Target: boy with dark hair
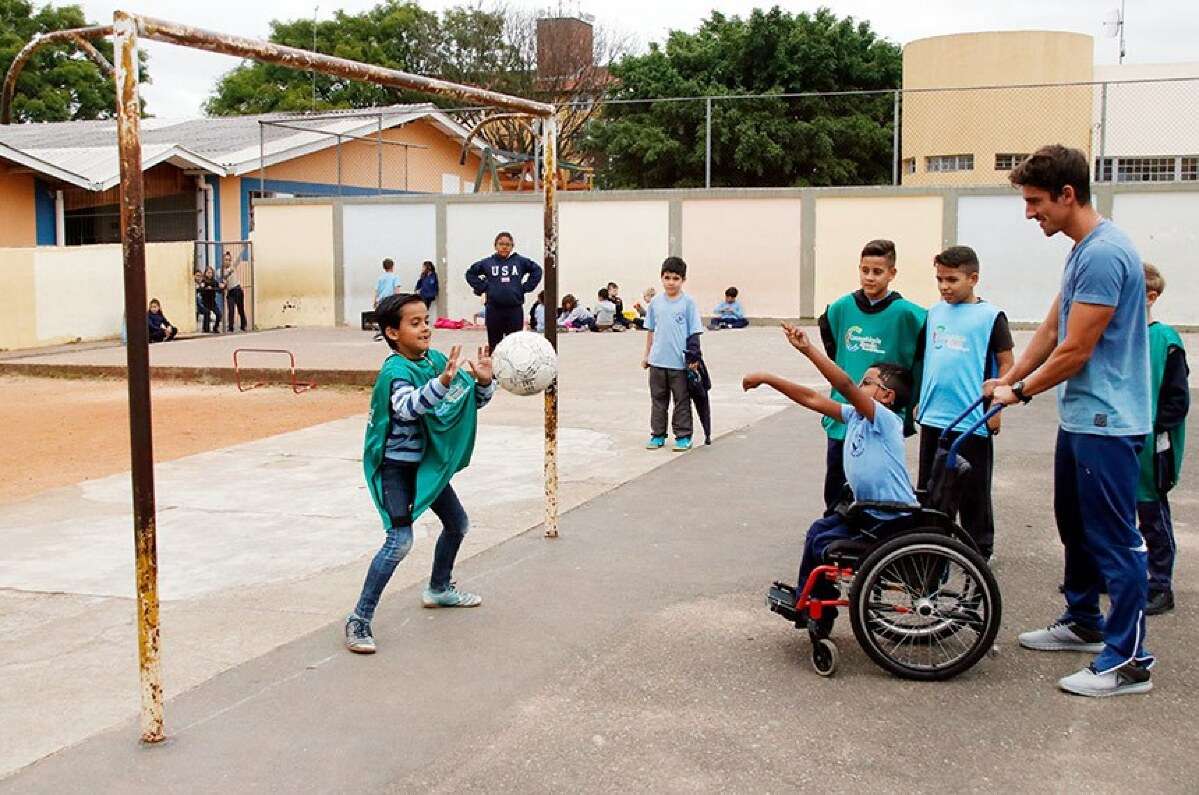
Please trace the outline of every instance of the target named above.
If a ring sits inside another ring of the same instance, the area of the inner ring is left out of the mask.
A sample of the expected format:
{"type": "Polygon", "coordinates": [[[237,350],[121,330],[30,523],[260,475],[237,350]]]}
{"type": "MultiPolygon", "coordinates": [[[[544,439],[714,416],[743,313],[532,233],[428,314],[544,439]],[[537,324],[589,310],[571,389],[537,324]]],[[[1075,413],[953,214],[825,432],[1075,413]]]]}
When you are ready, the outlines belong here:
{"type": "Polygon", "coordinates": [[[483,601],[478,595],[457,590],[451,579],[456,556],[469,525],[467,515],[449,482],[454,474],[469,464],[475,441],[478,410],[487,404],[495,392],[489,348],[480,348],[475,363],[460,361],[461,346],[453,346],[448,356],[430,348],[431,332],[426,304],[418,294],[401,294],[385,298],[377,308],[380,335],[393,351],[384,362],[373,388],[362,461],[369,491],[386,529],[386,540],[370,565],[357,606],[345,622],[345,646],[354,653],[373,653],[376,648],[370,626],[375,608],[398,563],[409,553],[413,542],[412,523],[430,507],[444,525],[434,551],[431,578],[421,597],[424,607],[476,607],[483,601]]]}
{"type": "Polygon", "coordinates": [[[1137,512],[1140,529],[1148,549],[1148,592],[1145,615],[1157,615],[1174,610],[1172,577],[1176,548],[1167,493],[1176,485],[1182,465],[1185,443],[1185,419],[1189,409],[1189,370],[1181,337],[1175,329],[1152,318],[1152,308],[1165,289],[1165,280],[1155,266],[1144,262],[1149,340],[1151,413],[1154,418],[1154,427],[1139,455],[1140,471],[1137,494],[1137,512]]]}
{"type": "MultiPolygon", "coordinates": [[[[1001,310],[977,297],[974,292],[979,280],[979,263],[976,253],[968,246],[953,246],[934,256],[935,277],[942,300],[928,309],[919,410],[920,442],[918,488],[926,489],[941,433],[976,400],[985,381],[1009,370],[1013,363],[1013,343],[1006,316],[1001,310]]],[[[994,525],[991,490],[994,451],[992,437],[1000,431],[998,414],[962,444],[959,452],[970,465],[969,475],[963,479],[959,512],[963,528],[971,535],[985,559],[992,557],[994,546],[994,525]]],[[[961,423],[964,427],[980,420],[985,408],[979,406],[961,423]]],[[[961,433],[951,429],[949,439],[956,439],[961,433]]]]}
{"type": "Polygon", "coordinates": [[[724,294],[724,301],[716,306],[713,311],[713,316],[709,326],[712,330],[725,329],[740,329],[748,326],[748,321],[745,317],[743,308],[738,299],[739,293],[738,289],[734,286],[728,288],[724,294]]]}
{"type": "Polygon", "coordinates": [[[665,291],[650,302],[645,319],[645,328],[648,332],[642,366],[649,370],[649,383],[651,399],[651,435],[646,445],[647,449],[656,450],[665,446],[668,410],[673,400],[672,428],[675,436],[674,452],[685,452],[692,447],[693,421],[687,374],[688,368],[697,368],[701,359],[699,337],[704,328],[696,303],[681,290],[686,279],[687,265],[680,257],[667,257],[661,267],[661,280],[665,291]]]}
{"type": "Polygon", "coordinates": [[[514,251],[514,239],[510,232],[502,231],[494,239],[495,254],[472,264],[465,274],[466,281],[476,295],[485,296],[487,308],[485,319],[489,346],[492,350],[508,335],[522,330],[524,326],[524,315],[523,304],[525,294],[534,292],[542,279],[542,269],[538,264],[514,251]]]}
{"type": "Polygon", "coordinates": [[[623,301],[619,294],[619,287],[614,281],[607,284],[608,299],[614,304],[614,327],[618,326],[622,330],[628,330],[631,324],[630,320],[624,315],[623,301]]]}
{"type": "MultiPolygon", "coordinates": [[[[819,319],[820,334],[827,354],[857,384],[869,368],[881,361],[888,361],[913,371],[918,370],[926,311],[888,287],[897,274],[895,245],[891,240],[869,241],[862,249],[859,265],[860,289],[844,296],[828,306],[819,319]]],[[[824,494],[826,508],[830,510],[836,505],[846,480],[842,462],[846,425],[836,418],[825,415],[822,423],[828,437],[824,494]]],[[[904,409],[905,432],[914,432],[910,406],[904,409]]],[[[834,389],[830,398],[837,402],[845,397],[834,389]]]]}
{"type": "Polygon", "coordinates": [[[597,293],[597,303],[592,319],[586,325],[592,332],[613,331],[619,330],[620,327],[614,325],[616,310],[615,304],[611,301],[607,288],[600,288],[597,293]]]}
{"type": "Polygon", "coordinates": [[[394,272],[394,261],[390,258],[384,258],[382,262],[383,273],[377,279],[374,302],[374,307],[377,309],[383,300],[396,294],[400,284],[398,276],[394,272]]]}
{"type": "MultiPolygon", "coordinates": [[[[742,380],[745,391],[766,384],[801,405],[845,425],[847,430],[842,448],[844,471],[856,500],[917,504],[906,469],[904,443],[904,423],[899,413],[912,399],[913,380],[909,369],[893,363],[877,363],[868,367],[860,381],[856,382],[818,347],[810,342],[805,332],[789,324],[782,324],[788,342],[812,362],[833,389],[833,395],[844,396],[848,404],[825,396],[817,391],[768,373],[751,373],[742,380]]],[[[806,537],[796,590],[801,590],[813,569],[822,563],[825,551],[832,542],[855,537],[839,513],[830,512],[811,525],[806,537]]],[[[833,598],[836,589],[831,583],[822,581],[811,594],[815,598],[833,598]]],[[[894,518],[895,514],[870,509],[870,516],[882,521],[894,518]]]]}

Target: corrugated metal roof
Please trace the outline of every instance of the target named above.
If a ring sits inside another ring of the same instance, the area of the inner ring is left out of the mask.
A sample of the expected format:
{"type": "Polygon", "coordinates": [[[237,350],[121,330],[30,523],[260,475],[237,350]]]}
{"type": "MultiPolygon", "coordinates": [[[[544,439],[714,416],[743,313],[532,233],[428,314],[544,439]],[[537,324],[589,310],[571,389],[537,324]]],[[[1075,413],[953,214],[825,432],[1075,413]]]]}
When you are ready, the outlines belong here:
{"type": "MultiPolygon", "coordinates": [[[[445,132],[464,137],[467,131],[429,103],[307,114],[277,113],[232,117],[215,117],[174,122],[152,119],[142,121],[143,169],[176,156],[193,167],[219,173],[242,174],[259,167],[261,135],[264,140],[267,166],[337,144],[335,135],[368,135],[379,126],[376,117],[381,114],[384,130],[431,115],[445,132]],[[261,121],[276,121],[307,129],[303,131],[271,125],[260,125],[261,121]]],[[[117,171],[116,120],[70,122],[0,125],[0,144],[24,152],[32,158],[79,177],[71,182],[111,187],[117,171]]]]}

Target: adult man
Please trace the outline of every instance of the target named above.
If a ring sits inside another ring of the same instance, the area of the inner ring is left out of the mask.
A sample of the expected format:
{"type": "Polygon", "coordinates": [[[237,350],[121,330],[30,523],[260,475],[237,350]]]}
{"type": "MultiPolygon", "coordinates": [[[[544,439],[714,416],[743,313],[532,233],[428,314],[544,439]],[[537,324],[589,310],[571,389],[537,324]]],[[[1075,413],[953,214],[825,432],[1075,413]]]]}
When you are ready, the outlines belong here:
{"type": "Polygon", "coordinates": [[[465,275],[466,280],[476,295],[486,295],[485,322],[490,350],[494,350],[504,337],[523,328],[524,320],[523,300],[525,295],[535,290],[541,281],[542,269],[538,264],[514,252],[514,240],[510,232],[500,232],[494,240],[495,254],[470,266],[465,275]]]}
{"type": "Polygon", "coordinates": [[[1091,665],[1058,681],[1062,690],[1082,695],[1105,696],[1149,691],[1153,658],[1144,648],[1147,583],[1147,549],[1135,523],[1139,448],[1151,429],[1148,349],[1142,262],[1129,238],[1091,206],[1088,162],[1082,151],[1047,145],[1013,170],[1010,182],[1022,189],[1026,218],[1037,221],[1047,237],[1062,232],[1075,241],[1063,272],[1060,293],[1020,359],[1007,373],[983,386],[999,404],[1015,405],[1058,385],[1060,424],[1055,456],[1055,517],[1065,553],[1066,613],[1049,628],[1020,634],[1020,645],[1035,650],[1099,652],[1091,665]],[[1106,620],[1099,610],[1099,593],[1106,583],[1111,605],[1106,620]]]}

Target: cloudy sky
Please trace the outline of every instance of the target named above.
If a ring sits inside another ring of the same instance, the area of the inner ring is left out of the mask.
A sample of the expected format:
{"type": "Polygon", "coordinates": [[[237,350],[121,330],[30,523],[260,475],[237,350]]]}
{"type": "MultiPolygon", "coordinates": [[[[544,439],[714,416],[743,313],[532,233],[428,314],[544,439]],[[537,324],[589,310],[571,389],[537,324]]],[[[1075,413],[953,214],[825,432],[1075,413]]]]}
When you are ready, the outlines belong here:
{"type": "MultiPolygon", "coordinates": [[[[879,0],[827,0],[823,3],[780,0],[777,4],[792,12],[811,11],[824,4],[839,14],[869,20],[880,35],[900,44],[927,36],[982,30],[1048,29],[1080,32],[1095,36],[1095,62],[1114,63],[1117,59],[1117,42],[1104,36],[1103,21],[1121,0],[879,0]]],[[[253,37],[267,38],[270,20],[311,17],[318,2],[289,2],[285,0],[209,0],[203,4],[188,0],[129,0],[120,3],[107,0],[82,0],[89,21],[108,21],[116,7],[201,27],[253,37]]],[[[754,3],[747,0],[656,0],[566,0],[560,3],[529,0],[508,0],[510,5],[539,9],[549,7],[594,14],[597,24],[628,34],[643,48],[651,41],[661,41],[671,29],[694,30],[713,8],[728,14],[745,14],[757,6],[770,6],[771,2],[754,3]]],[[[150,113],[165,119],[201,115],[200,107],[220,75],[237,64],[237,59],[151,42],[147,44],[154,84],[144,89],[150,113]]],[[[1199,14],[1193,0],[1126,0],[1127,63],[1198,61],[1194,43],[1199,40],[1199,14]]],[[[318,17],[330,19],[336,7],[353,14],[375,5],[376,0],[319,0],[318,17]]],[[[462,0],[420,0],[424,7],[437,10],[466,2],[462,0]]]]}

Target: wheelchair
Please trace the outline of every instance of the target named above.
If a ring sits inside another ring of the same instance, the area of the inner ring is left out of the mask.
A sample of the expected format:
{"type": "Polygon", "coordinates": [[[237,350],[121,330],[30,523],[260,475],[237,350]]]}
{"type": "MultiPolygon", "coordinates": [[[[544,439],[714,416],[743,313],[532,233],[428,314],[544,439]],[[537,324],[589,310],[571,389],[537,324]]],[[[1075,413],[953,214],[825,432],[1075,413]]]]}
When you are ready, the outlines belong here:
{"type": "Polygon", "coordinates": [[[997,582],[970,535],[953,521],[969,463],[957,454],[961,443],[1003,408],[995,405],[951,443],[948,433],[982,403],[980,398],[942,432],[925,492],[918,492],[918,504],[854,501],[848,487],[836,509],[856,537],[830,543],[822,562],[799,587],[775,581],[765,598],[769,609],[808,631],[811,642],[811,663],[817,674],[827,677],[835,673],[840,658],[837,646],[829,636],[839,607],[848,609],[854,637],[873,662],[899,678],[924,681],[943,681],[967,671],[991,651],[1001,623],[1002,602],[997,582]],[[837,596],[825,598],[816,594],[827,589],[825,582],[835,587],[837,596]],[[892,518],[880,520],[869,511],[891,514],[892,518]]]}

